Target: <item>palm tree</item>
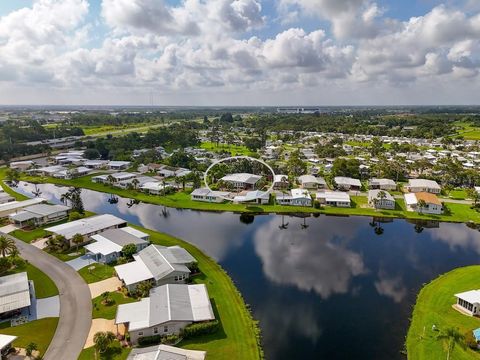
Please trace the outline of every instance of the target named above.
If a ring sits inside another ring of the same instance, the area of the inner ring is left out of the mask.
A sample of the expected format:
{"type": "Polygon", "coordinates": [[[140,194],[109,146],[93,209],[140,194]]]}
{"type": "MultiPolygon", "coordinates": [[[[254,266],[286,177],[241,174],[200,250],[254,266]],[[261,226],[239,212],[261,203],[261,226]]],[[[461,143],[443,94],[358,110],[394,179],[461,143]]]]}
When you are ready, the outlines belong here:
{"type": "Polygon", "coordinates": [[[83,236],[81,234],[77,233],[72,238],[72,242],[75,244],[76,248],[75,247],[76,251],[77,251],[80,244],[81,244],[85,241],[83,236]]]}
{"type": "Polygon", "coordinates": [[[94,340],[95,348],[100,354],[105,352],[111,344],[116,338],[113,332],[109,331],[105,331],[107,332],[99,332],[95,333],[93,340],[94,340]]]}
{"type": "Polygon", "coordinates": [[[282,215],[282,223],[279,227],[279,229],[283,230],[287,229],[289,224],[288,221],[286,224],[284,221],[284,215],[282,215]]]}
{"type": "Polygon", "coordinates": [[[32,193],[35,197],[39,197],[42,193],[38,187],[36,183],[35,185],[35,189],[36,190],[32,191],[32,193]]]}
{"type": "Polygon", "coordinates": [[[423,208],[424,210],[427,206],[427,204],[425,200],[421,199],[420,199],[417,204],[417,209],[419,213],[423,212],[423,208]]]}
{"type": "Polygon", "coordinates": [[[442,340],[446,340],[447,342],[447,360],[448,360],[450,359],[450,355],[453,351],[456,344],[458,344],[463,348],[467,347],[466,346],[465,341],[464,343],[465,336],[459,333],[457,328],[448,328],[445,330],[437,336],[437,339],[442,340]]]}
{"type": "Polygon", "coordinates": [[[5,236],[0,236],[0,252],[4,258],[8,254],[18,251],[18,250],[15,244],[14,240],[5,236]]]}
{"type": "Polygon", "coordinates": [[[111,187],[115,181],[115,179],[111,174],[107,176],[107,181],[111,187]]]}
{"type": "Polygon", "coordinates": [[[131,183],[133,187],[134,190],[137,190],[137,188],[140,182],[139,181],[137,178],[134,178],[131,183]]]}

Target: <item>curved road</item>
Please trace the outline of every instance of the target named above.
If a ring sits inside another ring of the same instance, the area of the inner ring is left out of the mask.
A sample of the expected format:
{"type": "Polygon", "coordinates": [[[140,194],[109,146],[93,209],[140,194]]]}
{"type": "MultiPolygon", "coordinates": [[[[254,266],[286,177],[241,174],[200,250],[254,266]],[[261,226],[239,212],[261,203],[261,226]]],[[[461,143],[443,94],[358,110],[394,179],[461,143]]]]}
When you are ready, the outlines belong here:
{"type": "Polygon", "coordinates": [[[31,245],[23,242],[13,237],[9,236],[14,239],[22,257],[49,276],[54,282],[58,288],[60,296],[60,316],[57,328],[54,336],[44,356],[44,360],[77,360],[79,355],[83,348],[91,326],[92,318],[92,305],[90,291],[88,286],[75,270],[58,259],[31,245]]]}

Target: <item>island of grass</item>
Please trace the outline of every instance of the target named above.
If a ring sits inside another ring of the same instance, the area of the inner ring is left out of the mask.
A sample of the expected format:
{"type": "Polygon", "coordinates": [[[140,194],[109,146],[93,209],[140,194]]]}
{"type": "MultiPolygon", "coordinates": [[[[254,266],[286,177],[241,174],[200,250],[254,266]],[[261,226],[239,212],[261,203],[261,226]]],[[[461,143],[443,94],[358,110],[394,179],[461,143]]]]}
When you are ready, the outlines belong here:
{"type": "MultiPolygon", "coordinates": [[[[458,334],[464,337],[480,326],[480,318],[466,316],[451,307],[456,301],[454,294],[479,288],[480,266],[471,266],[457,269],[442,275],[425,286],[418,295],[406,341],[406,349],[409,360],[445,359],[447,355],[449,338],[443,335],[449,329],[455,329],[458,334]]],[[[480,352],[471,349],[465,345],[465,340],[460,339],[450,351],[450,359],[480,359],[480,352]]]]}
{"type": "MultiPolygon", "coordinates": [[[[21,180],[33,183],[48,183],[67,186],[73,186],[105,193],[114,194],[125,198],[129,198],[152,204],[170,207],[206,211],[214,211],[219,212],[226,211],[237,212],[290,214],[295,213],[313,213],[337,215],[344,215],[378,217],[411,219],[416,220],[433,220],[445,222],[469,222],[480,223],[480,213],[473,209],[467,204],[447,203],[446,206],[448,210],[446,214],[438,215],[421,214],[416,212],[407,211],[403,199],[396,199],[397,205],[395,210],[376,210],[367,206],[367,198],[363,196],[351,196],[352,208],[325,207],[321,208],[277,205],[256,205],[234,204],[230,202],[218,203],[208,203],[191,200],[189,192],[181,191],[164,196],[147,194],[137,190],[122,189],[105,184],[95,183],[90,180],[94,175],[90,175],[69,180],[48,177],[30,176],[22,175],[21,180]]],[[[0,169],[0,179],[4,176],[5,169],[0,169]]]]}

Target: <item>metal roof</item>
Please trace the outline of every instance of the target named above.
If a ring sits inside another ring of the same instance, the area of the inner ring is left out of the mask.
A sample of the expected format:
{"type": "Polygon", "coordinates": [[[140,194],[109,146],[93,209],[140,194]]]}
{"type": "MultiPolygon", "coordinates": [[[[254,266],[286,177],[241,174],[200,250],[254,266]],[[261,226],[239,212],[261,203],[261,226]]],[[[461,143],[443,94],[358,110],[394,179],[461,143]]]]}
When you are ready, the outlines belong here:
{"type": "Polygon", "coordinates": [[[328,202],[350,202],[350,198],[349,194],[345,192],[335,191],[326,191],[324,192],[318,192],[316,195],[317,198],[323,198],[328,202]]]}
{"type": "Polygon", "coordinates": [[[20,201],[15,201],[3,204],[0,204],[0,213],[3,212],[8,211],[12,211],[12,212],[16,210],[25,208],[25,207],[46,202],[46,200],[42,198],[33,198],[28,200],[20,201]]]}
{"type": "Polygon", "coordinates": [[[163,345],[159,345],[142,348],[133,348],[126,360],[175,360],[179,359],[184,360],[205,360],[206,356],[206,351],[191,350],[179,348],[161,344],[163,345]]]}
{"type": "Polygon", "coordinates": [[[408,185],[410,187],[423,187],[436,189],[440,189],[440,185],[435,181],[434,180],[422,179],[410,179],[408,185]]]}
{"type": "Polygon", "coordinates": [[[237,173],[233,174],[229,174],[221,178],[222,181],[231,182],[238,182],[250,184],[256,184],[261,178],[261,176],[253,174],[247,173],[237,173]]]}
{"type": "Polygon", "coordinates": [[[129,330],[136,330],[162,324],[171,321],[183,321],[187,322],[206,321],[215,319],[213,311],[205,284],[188,285],[184,284],[169,284],[151,289],[149,298],[144,299],[140,302],[128,304],[120,304],[118,308],[115,323],[129,323],[129,330]],[[148,316],[148,325],[146,320],[148,316]]]}
{"type": "Polygon", "coordinates": [[[464,292],[455,294],[454,296],[467,302],[471,304],[480,303],[480,290],[471,290],[464,292]]]}
{"type": "Polygon", "coordinates": [[[17,336],[10,335],[0,334],[0,349],[4,349],[6,346],[10,344],[17,339],[17,336]]]}
{"type": "Polygon", "coordinates": [[[110,214],[102,214],[104,215],[99,215],[85,218],[51,227],[45,229],[45,230],[56,234],[65,236],[67,239],[71,239],[75,234],[88,235],[115,226],[119,226],[126,223],[126,221],[115,216],[110,214]]]}
{"type": "Polygon", "coordinates": [[[354,178],[346,177],[335,177],[334,180],[337,185],[342,185],[357,186],[361,187],[361,183],[360,180],[354,178]]]}
{"type": "Polygon", "coordinates": [[[138,245],[147,243],[148,242],[126,231],[123,231],[123,227],[118,229],[109,229],[91,237],[96,240],[97,238],[102,237],[107,240],[112,242],[122,247],[128,244],[133,244],[138,245]]]}
{"type": "Polygon", "coordinates": [[[29,282],[26,272],[19,273],[0,277],[0,314],[6,312],[26,307],[31,305],[29,282]]]}

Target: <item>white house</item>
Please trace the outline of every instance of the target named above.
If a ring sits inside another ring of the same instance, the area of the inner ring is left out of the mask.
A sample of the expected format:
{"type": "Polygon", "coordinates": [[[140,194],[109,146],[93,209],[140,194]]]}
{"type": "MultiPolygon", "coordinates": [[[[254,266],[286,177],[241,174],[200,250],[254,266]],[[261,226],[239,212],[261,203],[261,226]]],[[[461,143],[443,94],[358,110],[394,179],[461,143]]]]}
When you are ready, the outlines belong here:
{"type": "Polygon", "coordinates": [[[387,191],[378,189],[374,189],[376,190],[369,190],[368,193],[368,201],[369,205],[377,209],[388,209],[392,210],[395,209],[395,205],[396,205],[394,197],[387,191]],[[380,193],[384,193],[384,198],[380,197],[380,193]]]}
{"type": "Polygon", "coordinates": [[[0,277],[0,316],[3,318],[7,318],[15,315],[21,312],[21,310],[30,306],[31,304],[31,291],[34,283],[29,281],[26,272],[22,272],[20,273],[13,274],[0,277]]]}
{"type": "Polygon", "coordinates": [[[273,185],[273,189],[277,190],[288,189],[289,185],[288,177],[289,176],[280,174],[274,176],[273,185]]]}
{"type": "Polygon", "coordinates": [[[338,191],[324,191],[322,192],[317,192],[316,199],[322,204],[331,206],[342,207],[351,207],[351,202],[349,194],[344,192],[338,191]]]}
{"type": "MultiPolygon", "coordinates": [[[[103,263],[109,263],[117,259],[121,256],[121,252],[124,246],[129,244],[133,244],[136,246],[137,252],[142,250],[149,245],[149,241],[143,239],[145,238],[138,237],[124,230],[128,228],[120,228],[118,229],[110,229],[98,234],[91,236],[91,238],[95,242],[85,245],[85,249],[89,252],[88,253],[95,261],[103,263]]],[[[148,234],[141,232],[143,236],[148,238],[148,234]]]]}
{"type": "Polygon", "coordinates": [[[109,229],[121,228],[127,226],[127,221],[110,214],[104,214],[85,218],[47,228],[45,230],[54,234],[64,236],[67,240],[71,240],[76,234],[82,235],[87,241],[89,237],[109,229]]]}
{"type": "Polygon", "coordinates": [[[4,192],[3,188],[0,187],[0,204],[2,204],[15,201],[15,198],[8,194],[9,193],[4,192]]]}
{"type": "Polygon", "coordinates": [[[229,196],[230,192],[220,191],[212,191],[207,188],[199,188],[192,191],[191,196],[191,200],[198,201],[216,203],[220,203],[224,201],[225,201],[225,197],[229,196]]]}
{"type": "Polygon", "coordinates": [[[20,171],[24,171],[29,169],[35,165],[35,162],[31,160],[26,160],[28,161],[21,161],[11,162],[9,166],[11,169],[15,169],[20,171]]]}
{"type": "Polygon", "coordinates": [[[162,286],[156,287],[150,290],[150,296],[146,298],[141,299],[141,301],[127,304],[122,304],[118,306],[115,320],[115,324],[125,324],[129,332],[132,344],[137,344],[140,337],[159,335],[179,334],[181,330],[191,323],[211,321],[215,319],[212,307],[205,284],[188,285],[184,284],[167,284],[162,286]]]}
{"type": "Polygon", "coordinates": [[[126,264],[115,266],[115,270],[119,278],[125,285],[129,291],[134,291],[138,283],[149,280],[154,281],[156,286],[171,283],[182,283],[189,278],[191,272],[187,266],[197,261],[185,250],[178,246],[166,247],[155,245],[151,245],[134,255],[134,261],[126,264]]]}
{"type": "Polygon", "coordinates": [[[348,177],[336,177],[334,178],[334,182],[336,185],[337,189],[347,191],[352,190],[356,191],[360,191],[362,186],[360,180],[348,177]]]}
{"type": "Polygon", "coordinates": [[[257,182],[262,178],[261,176],[247,173],[236,173],[234,174],[230,174],[225,176],[220,179],[223,182],[232,184],[234,188],[241,189],[255,189],[257,182]]]}
{"type": "Polygon", "coordinates": [[[108,163],[108,167],[113,170],[123,170],[127,169],[130,165],[131,163],[128,161],[111,161],[108,163]]]}
{"type": "Polygon", "coordinates": [[[312,175],[303,175],[298,178],[301,188],[306,189],[313,190],[322,189],[326,189],[327,187],[326,183],[324,179],[320,177],[316,177],[312,175]]]}
{"type": "Polygon", "coordinates": [[[11,335],[0,334],[0,352],[1,356],[7,358],[5,357],[9,354],[12,347],[12,343],[19,337],[11,335]]]}
{"type": "Polygon", "coordinates": [[[202,351],[185,349],[179,348],[172,346],[162,344],[153,346],[141,348],[133,348],[128,356],[126,360],[206,360],[206,351],[202,351]]]}
{"type": "Polygon", "coordinates": [[[1,204],[0,205],[0,218],[8,217],[9,215],[14,214],[18,212],[23,210],[25,208],[33,205],[40,204],[46,202],[46,200],[42,198],[31,198],[33,199],[29,199],[21,201],[13,201],[1,204]]]}
{"type": "Polygon", "coordinates": [[[233,200],[234,203],[247,203],[264,204],[268,204],[270,199],[270,194],[267,192],[262,191],[258,190],[254,190],[252,191],[245,191],[234,197],[233,200]]]}
{"type": "Polygon", "coordinates": [[[308,207],[312,206],[312,199],[310,194],[308,190],[304,189],[292,189],[286,194],[279,192],[276,193],[276,203],[280,205],[303,206],[308,207]]]}
{"type": "Polygon", "coordinates": [[[410,179],[406,187],[408,191],[415,193],[420,192],[426,192],[435,194],[439,194],[441,192],[441,188],[439,184],[435,181],[426,179],[410,179]]]}
{"type": "Polygon", "coordinates": [[[93,182],[100,183],[108,183],[110,178],[114,182],[112,183],[116,183],[132,179],[136,177],[137,175],[133,173],[125,172],[120,172],[116,173],[99,175],[92,177],[91,181],[93,182]]]}
{"type": "Polygon", "coordinates": [[[381,178],[381,179],[377,178],[373,178],[368,181],[368,185],[369,189],[378,189],[388,191],[394,191],[397,189],[397,185],[394,180],[381,178]]]}
{"type": "Polygon", "coordinates": [[[33,223],[34,226],[39,226],[58,221],[66,219],[71,208],[67,206],[59,205],[39,204],[26,207],[22,210],[14,214],[9,215],[9,220],[17,226],[22,227],[28,224],[33,223]]]}
{"type": "Polygon", "coordinates": [[[443,213],[443,205],[435,194],[424,192],[418,192],[416,193],[408,193],[404,195],[406,206],[408,211],[415,211],[427,214],[434,214],[438,215],[443,213]],[[420,200],[424,201],[426,205],[421,208],[417,207],[420,200]]]}
{"type": "Polygon", "coordinates": [[[466,313],[472,316],[480,315],[480,290],[472,290],[464,292],[453,295],[457,298],[457,302],[455,305],[456,308],[462,312],[466,313]]]}
{"type": "Polygon", "coordinates": [[[139,187],[141,190],[147,193],[154,195],[158,195],[163,194],[164,190],[172,186],[168,184],[164,184],[158,181],[149,181],[151,182],[146,182],[139,187]]]}

